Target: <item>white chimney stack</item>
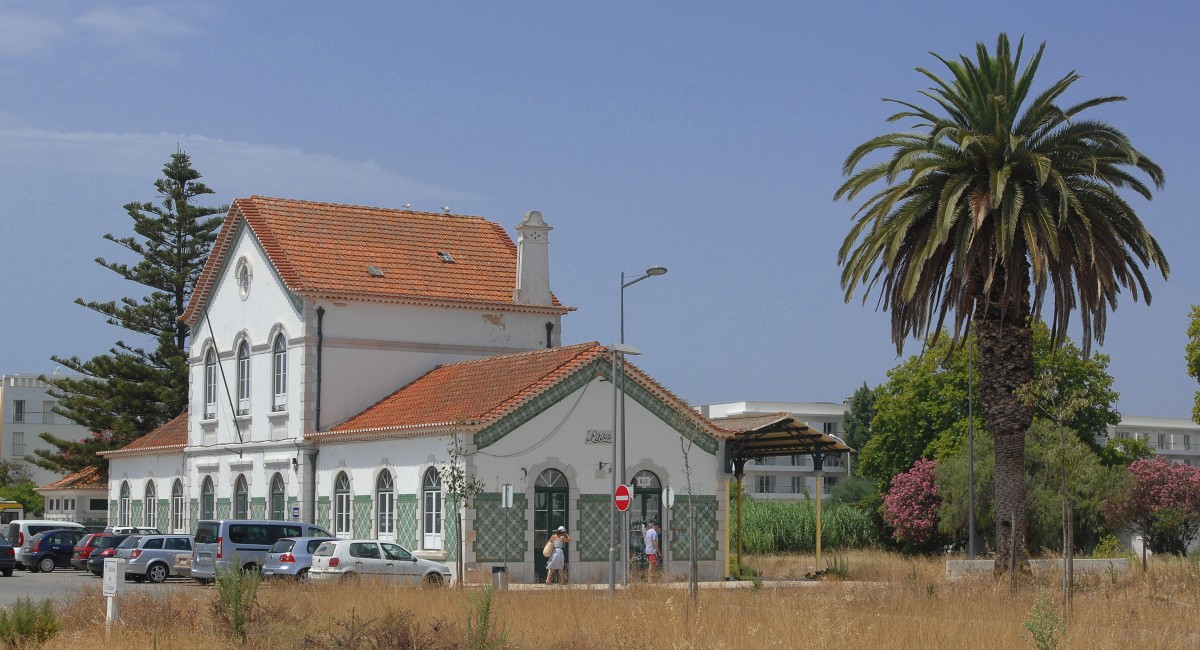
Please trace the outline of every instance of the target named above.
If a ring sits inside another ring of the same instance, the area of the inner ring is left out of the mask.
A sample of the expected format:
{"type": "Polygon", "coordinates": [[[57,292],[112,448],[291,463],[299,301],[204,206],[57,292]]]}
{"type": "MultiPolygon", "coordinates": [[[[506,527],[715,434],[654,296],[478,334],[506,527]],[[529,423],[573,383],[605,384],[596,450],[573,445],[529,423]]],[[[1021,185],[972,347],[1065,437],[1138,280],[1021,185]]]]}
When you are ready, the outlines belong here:
{"type": "Polygon", "coordinates": [[[518,235],[518,254],[516,284],[513,295],[514,302],[519,304],[552,305],[552,297],[549,284],[548,233],[552,228],[545,223],[540,212],[530,210],[516,228],[518,235]]]}

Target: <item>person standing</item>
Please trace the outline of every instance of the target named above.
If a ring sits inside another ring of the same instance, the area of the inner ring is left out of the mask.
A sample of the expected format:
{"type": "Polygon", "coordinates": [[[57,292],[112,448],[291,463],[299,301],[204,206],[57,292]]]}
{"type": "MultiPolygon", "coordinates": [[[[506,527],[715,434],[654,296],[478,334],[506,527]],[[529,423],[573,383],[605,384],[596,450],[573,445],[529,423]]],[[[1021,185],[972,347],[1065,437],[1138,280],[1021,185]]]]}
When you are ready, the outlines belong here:
{"type": "Polygon", "coordinates": [[[655,521],[646,531],[644,537],[644,550],[648,565],[647,568],[647,580],[652,579],[654,573],[658,565],[660,550],[660,534],[661,530],[659,522],[655,521]]]}
{"type": "Polygon", "coordinates": [[[553,551],[551,556],[546,566],[547,570],[546,584],[550,585],[556,572],[557,572],[559,582],[563,584],[567,583],[567,576],[565,570],[565,552],[564,545],[572,540],[566,531],[565,527],[559,526],[549,540],[552,545],[553,551]]]}

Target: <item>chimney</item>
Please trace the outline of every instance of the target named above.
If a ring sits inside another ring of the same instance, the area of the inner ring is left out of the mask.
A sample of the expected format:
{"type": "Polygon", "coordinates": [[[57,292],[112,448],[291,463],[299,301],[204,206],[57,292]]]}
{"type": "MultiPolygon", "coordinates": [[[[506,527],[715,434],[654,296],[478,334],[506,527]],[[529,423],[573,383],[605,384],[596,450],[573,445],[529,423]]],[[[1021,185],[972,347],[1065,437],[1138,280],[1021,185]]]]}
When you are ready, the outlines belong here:
{"type": "Polygon", "coordinates": [[[530,211],[516,228],[518,235],[518,252],[516,286],[513,293],[514,302],[518,304],[552,305],[552,298],[549,285],[548,232],[552,229],[543,221],[541,213],[537,211],[530,211]]]}

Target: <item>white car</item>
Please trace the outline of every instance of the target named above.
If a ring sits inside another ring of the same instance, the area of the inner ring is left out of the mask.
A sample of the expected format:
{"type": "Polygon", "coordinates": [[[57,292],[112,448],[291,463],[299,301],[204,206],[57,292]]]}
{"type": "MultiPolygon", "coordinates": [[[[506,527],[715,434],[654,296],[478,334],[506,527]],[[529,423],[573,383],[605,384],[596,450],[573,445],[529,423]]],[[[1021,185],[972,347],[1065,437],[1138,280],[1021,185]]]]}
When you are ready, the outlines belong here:
{"type": "Polygon", "coordinates": [[[449,568],[444,564],[418,558],[406,549],[396,544],[374,540],[339,540],[323,542],[313,554],[309,577],[314,583],[371,576],[413,585],[441,586],[449,582],[451,575],[449,568]]]}

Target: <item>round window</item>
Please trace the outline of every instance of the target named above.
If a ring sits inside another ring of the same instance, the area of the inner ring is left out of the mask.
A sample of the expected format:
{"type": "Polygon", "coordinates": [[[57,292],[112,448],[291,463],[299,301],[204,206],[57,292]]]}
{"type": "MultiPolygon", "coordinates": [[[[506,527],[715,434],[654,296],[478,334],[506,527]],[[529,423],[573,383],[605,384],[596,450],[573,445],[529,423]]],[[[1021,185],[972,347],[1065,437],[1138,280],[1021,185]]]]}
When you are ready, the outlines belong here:
{"type": "Polygon", "coordinates": [[[235,277],[241,299],[243,300],[247,299],[252,281],[252,271],[246,258],[241,258],[236,266],[235,277]]]}

